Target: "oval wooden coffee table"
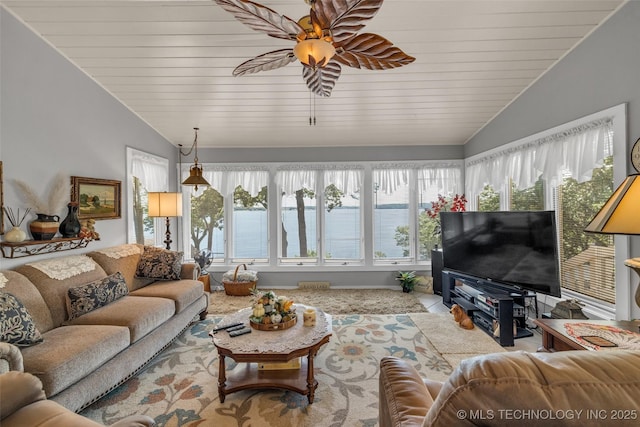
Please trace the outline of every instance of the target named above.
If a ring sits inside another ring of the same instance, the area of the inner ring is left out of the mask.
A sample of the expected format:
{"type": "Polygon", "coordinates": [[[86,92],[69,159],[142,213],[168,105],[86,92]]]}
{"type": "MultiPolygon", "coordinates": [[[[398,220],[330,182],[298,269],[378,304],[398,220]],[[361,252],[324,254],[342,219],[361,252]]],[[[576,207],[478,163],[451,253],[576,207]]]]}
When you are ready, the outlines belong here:
{"type": "MultiPolygon", "coordinates": [[[[303,326],[302,313],[311,307],[294,304],[298,318],[297,324],[287,330],[263,331],[252,329],[251,333],[231,338],[225,330],[215,334],[210,333],[219,355],[219,366],[218,389],[220,401],[224,403],[226,395],[242,390],[253,389],[284,389],[293,391],[307,396],[309,404],[313,403],[315,391],[318,383],[314,376],[314,358],[321,347],[328,342],[332,333],[331,316],[316,308],[316,324],[313,328],[303,326]],[[257,367],[261,363],[285,363],[297,358],[301,359],[300,368],[262,370],[257,367]],[[225,360],[227,356],[239,364],[227,373],[225,360]]],[[[219,326],[242,322],[249,327],[249,317],[252,311],[250,307],[224,317],[219,326]]]]}

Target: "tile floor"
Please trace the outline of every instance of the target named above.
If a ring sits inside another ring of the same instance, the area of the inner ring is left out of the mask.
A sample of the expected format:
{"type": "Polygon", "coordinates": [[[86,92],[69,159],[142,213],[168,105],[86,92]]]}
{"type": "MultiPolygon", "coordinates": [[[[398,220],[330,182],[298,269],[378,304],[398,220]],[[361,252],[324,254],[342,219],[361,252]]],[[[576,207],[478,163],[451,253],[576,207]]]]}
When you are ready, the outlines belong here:
{"type": "MultiPolygon", "coordinates": [[[[542,343],[541,332],[536,329],[532,337],[521,338],[514,341],[514,347],[503,347],[509,351],[514,351],[521,350],[535,353],[542,343]]],[[[416,295],[424,306],[431,312],[438,313],[438,312],[447,313],[449,312],[449,308],[442,303],[442,296],[439,295],[416,292],[416,295]]]]}

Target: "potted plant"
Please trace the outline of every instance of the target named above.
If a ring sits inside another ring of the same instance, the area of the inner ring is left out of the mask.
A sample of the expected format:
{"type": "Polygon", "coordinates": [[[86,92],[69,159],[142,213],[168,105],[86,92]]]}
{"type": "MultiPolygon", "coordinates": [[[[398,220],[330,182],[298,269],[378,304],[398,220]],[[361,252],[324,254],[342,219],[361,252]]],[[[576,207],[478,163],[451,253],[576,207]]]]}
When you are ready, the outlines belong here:
{"type": "Polygon", "coordinates": [[[412,291],[419,280],[414,271],[408,272],[399,271],[397,276],[396,276],[395,280],[397,280],[402,284],[403,292],[408,293],[412,291]]]}

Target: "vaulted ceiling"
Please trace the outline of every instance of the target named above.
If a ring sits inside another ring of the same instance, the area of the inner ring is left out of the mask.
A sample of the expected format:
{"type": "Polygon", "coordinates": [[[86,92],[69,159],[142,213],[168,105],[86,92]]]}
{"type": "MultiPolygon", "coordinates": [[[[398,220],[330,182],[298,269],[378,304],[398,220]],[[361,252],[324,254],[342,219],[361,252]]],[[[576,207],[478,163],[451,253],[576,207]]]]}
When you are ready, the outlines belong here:
{"type": "MultiPolygon", "coordinates": [[[[292,47],[292,42],[269,37],[245,26],[211,0],[5,0],[0,3],[173,144],[189,144],[193,139],[193,127],[200,127],[199,140],[200,147],[292,147],[331,146],[457,145],[465,142],[618,9],[625,0],[492,0],[386,0],[377,14],[360,31],[380,34],[417,60],[397,69],[375,71],[344,67],[330,98],[311,96],[302,77],[302,65],[296,61],[282,68],[234,78],[231,71],[244,61],[267,51],[292,47]],[[315,126],[310,126],[309,117],[315,116],[315,126]]],[[[260,3],[296,21],[310,11],[304,0],[256,0],[260,3]]]]}

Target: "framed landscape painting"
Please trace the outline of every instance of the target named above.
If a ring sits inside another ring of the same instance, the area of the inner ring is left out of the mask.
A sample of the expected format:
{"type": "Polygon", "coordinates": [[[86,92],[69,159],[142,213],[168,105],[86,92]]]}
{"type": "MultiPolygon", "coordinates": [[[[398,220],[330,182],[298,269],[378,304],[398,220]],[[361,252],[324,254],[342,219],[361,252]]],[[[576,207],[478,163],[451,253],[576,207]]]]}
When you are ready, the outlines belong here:
{"type": "Polygon", "coordinates": [[[72,190],[71,201],[78,203],[78,216],[80,220],[85,219],[115,219],[121,217],[121,181],[71,176],[72,190]]]}

